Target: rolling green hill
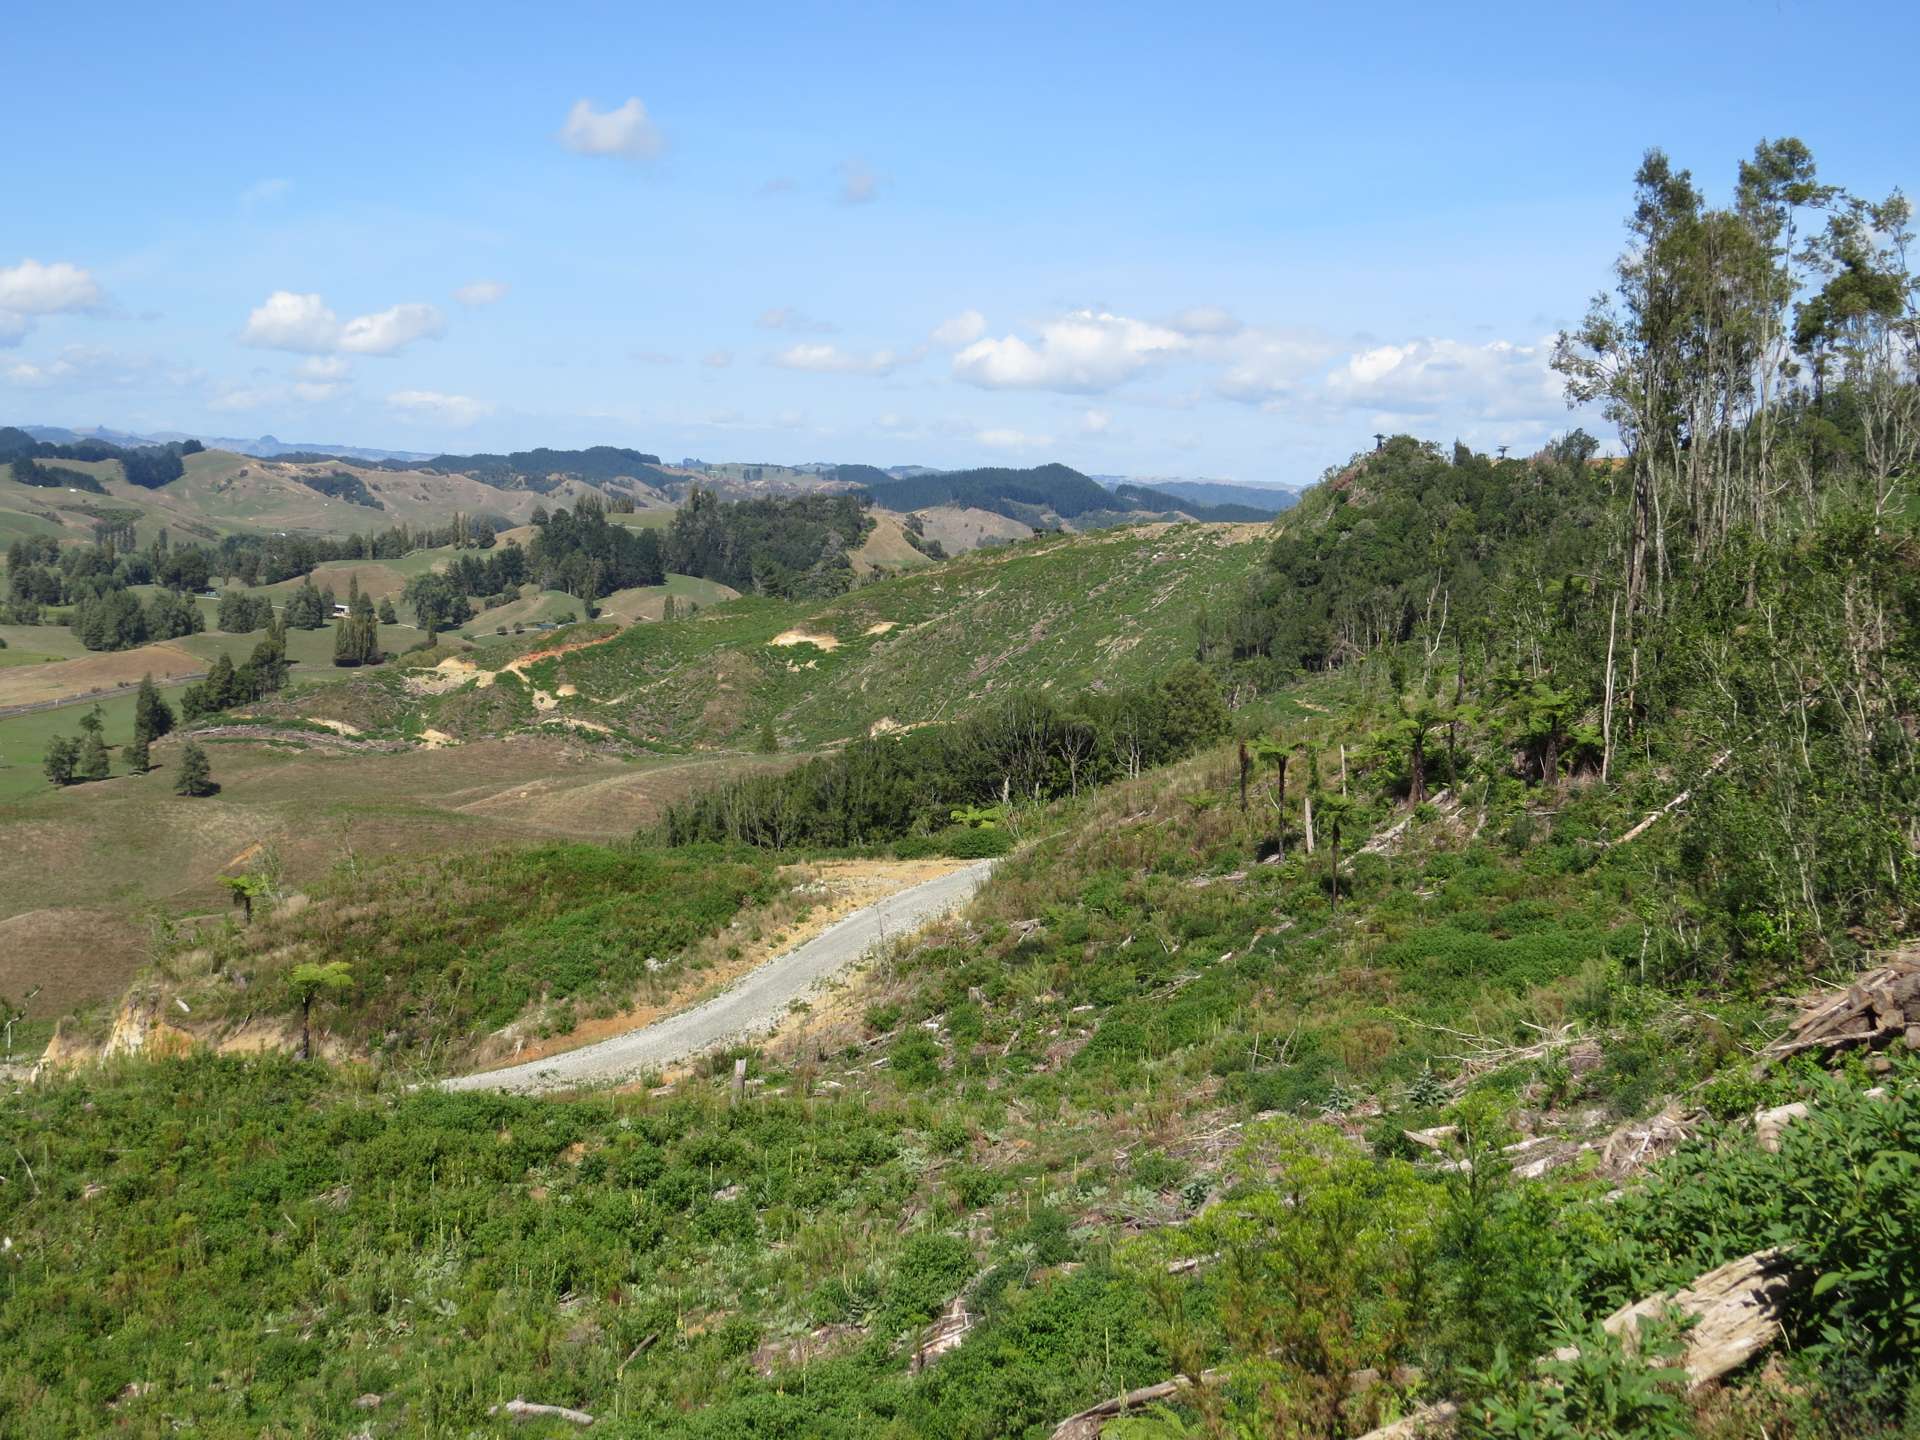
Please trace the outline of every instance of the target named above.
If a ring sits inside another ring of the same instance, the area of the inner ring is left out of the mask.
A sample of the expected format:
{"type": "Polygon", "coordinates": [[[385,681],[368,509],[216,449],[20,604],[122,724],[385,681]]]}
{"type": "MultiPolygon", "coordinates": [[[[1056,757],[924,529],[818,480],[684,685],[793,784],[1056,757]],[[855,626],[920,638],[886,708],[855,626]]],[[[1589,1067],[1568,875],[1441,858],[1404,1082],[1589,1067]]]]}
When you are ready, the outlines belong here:
{"type": "Polygon", "coordinates": [[[506,670],[528,643],[482,645],[469,659],[480,674],[450,670],[422,680],[397,672],[359,678],[314,699],[328,715],[383,732],[414,733],[430,727],[463,739],[521,725],[575,723],[647,749],[751,745],[769,723],[783,747],[807,748],[882,729],[926,723],[963,712],[984,699],[1031,686],[1062,691],[1119,686],[1160,672],[1194,652],[1199,611],[1232,604],[1262,557],[1263,528],[1184,525],[1052,536],[974,553],[922,570],[875,581],[832,600],[786,602],[750,597],[704,607],[689,620],[558,633],[539,642],[538,650],[581,647],[506,670]]]}

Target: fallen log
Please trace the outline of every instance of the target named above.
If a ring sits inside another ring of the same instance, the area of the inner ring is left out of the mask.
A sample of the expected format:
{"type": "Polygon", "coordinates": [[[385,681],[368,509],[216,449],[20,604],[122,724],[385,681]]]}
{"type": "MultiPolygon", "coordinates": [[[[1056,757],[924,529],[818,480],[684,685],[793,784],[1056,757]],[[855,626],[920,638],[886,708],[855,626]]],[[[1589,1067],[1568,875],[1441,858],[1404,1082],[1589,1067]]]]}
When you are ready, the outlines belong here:
{"type": "Polygon", "coordinates": [[[1761,1051],[1763,1063],[1810,1051],[1830,1052],[1858,1046],[1873,1048],[1899,1038],[1912,1048],[1920,1049],[1920,959],[1904,956],[1858,977],[1850,986],[1805,1010],[1781,1037],[1761,1051]]]}
{"type": "MultiPolygon", "coordinates": [[[[1638,1347],[1642,1322],[1665,1317],[1695,1321],[1685,1334],[1680,1366],[1686,1373],[1688,1391],[1696,1390],[1746,1364],[1780,1336],[1779,1316],[1786,1300],[1810,1278],[1808,1272],[1777,1247],[1746,1256],[1708,1272],[1675,1294],[1648,1297],[1617,1311],[1602,1324],[1632,1354],[1638,1347]]],[[[1363,1440],[1404,1440],[1450,1433],[1457,1418],[1458,1406],[1446,1403],[1426,1407],[1401,1421],[1369,1433],[1363,1440]]],[[[1563,1361],[1577,1357],[1577,1348],[1564,1346],[1552,1357],[1563,1361]]]]}
{"type": "MultiPolygon", "coordinates": [[[[1170,1399],[1192,1388],[1195,1381],[1184,1375],[1150,1385],[1137,1388],[1101,1402],[1063,1420],[1051,1434],[1050,1440],[1098,1440],[1107,1421],[1156,1403],[1170,1399]]],[[[1213,1384],[1223,1376],[1220,1370],[1207,1370],[1199,1377],[1202,1385],[1213,1384]]]]}
{"type": "Polygon", "coordinates": [[[584,1411],[561,1406],[528,1402],[520,1397],[501,1405],[495,1405],[489,1408],[489,1414],[503,1414],[518,1423],[523,1423],[529,1420],[547,1418],[564,1420],[582,1427],[592,1426],[595,1422],[595,1417],[584,1411]]]}

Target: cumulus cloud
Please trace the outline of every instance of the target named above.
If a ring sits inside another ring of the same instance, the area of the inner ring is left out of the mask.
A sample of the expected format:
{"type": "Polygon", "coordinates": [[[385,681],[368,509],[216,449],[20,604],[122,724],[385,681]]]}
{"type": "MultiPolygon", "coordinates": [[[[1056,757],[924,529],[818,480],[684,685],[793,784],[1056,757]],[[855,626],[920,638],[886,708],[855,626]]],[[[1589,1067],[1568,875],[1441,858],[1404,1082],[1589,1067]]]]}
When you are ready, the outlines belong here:
{"type": "Polygon", "coordinates": [[[986,317],[977,309],[968,309],[951,317],[935,328],[931,336],[934,343],[947,348],[965,347],[985,334],[987,327],[986,317]]]}
{"type": "Polygon", "coordinates": [[[492,280],[480,280],[461,286],[453,292],[453,298],[460,304],[469,308],[483,307],[497,303],[508,294],[509,286],[503,282],[492,280]]]}
{"type": "Polygon", "coordinates": [[[778,306],[763,310],[756,320],[757,326],[762,329],[781,330],[793,333],[822,334],[830,333],[836,328],[831,322],[823,321],[791,306],[778,306]]]}
{"type": "Polygon", "coordinates": [[[1033,343],[1014,335],[976,340],[954,356],[951,369],[956,378],[987,389],[1035,389],[1090,394],[1112,389],[1192,350],[1190,338],[1168,327],[1102,311],[1083,309],[1044,324],[1033,343]]]}
{"type": "Polygon", "coordinates": [[[89,271],[65,261],[46,264],[28,257],[12,267],[0,266],[0,347],[16,346],[34,327],[35,317],[86,310],[99,306],[103,299],[102,291],[89,271]]]}
{"type": "Polygon", "coordinates": [[[1104,434],[1110,430],[1113,418],[1110,412],[1097,408],[1089,408],[1081,412],[1078,423],[1081,433],[1090,436],[1104,434]]]}
{"type": "Polygon", "coordinates": [[[276,291],[261,305],[252,310],[240,337],[242,343],[251,346],[314,353],[329,352],[337,347],[341,328],[337,317],[318,294],[300,294],[288,291],[276,291]]]}
{"type": "Polygon", "coordinates": [[[438,338],[445,333],[444,319],[437,307],[422,303],[406,303],[348,321],[340,332],[339,348],[354,353],[387,356],[395,354],[412,342],[425,338],[438,338]]]}
{"type": "Polygon", "coordinates": [[[328,354],[340,351],[385,356],[396,354],[411,342],[424,338],[437,338],[444,333],[444,319],[436,307],[422,303],[408,303],[342,322],[319,294],[276,291],[250,313],[240,341],[250,346],[311,354],[328,354]]]}
{"type": "Polygon", "coordinates": [[[411,416],[456,428],[467,426],[491,412],[492,405],[468,396],[423,390],[402,390],[391,393],[387,398],[390,406],[411,416]]]}
{"type": "Polygon", "coordinates": [[[843,350],[828,343],[802,343],[790,347],[772,357],[772,363],[782,368],[820,373],[838,373],[880,375],[889,374],[901,364],[901,357],[887,348],[862,354],[843,350]]]}
{"type": "Polygon", "coordinates": [[[558,138],[563,146],[573,153],[590,156],[613,156],[636,160],[654,159],[664,150],[664,138],[639,97],[630,97],[622,106],[598,113],[588,99],[581,99],[575,103],[558,138]]]}
{"type": "Polygon", "coordinates": [[[89,271],[68,262],[42,263],[29,257],[13,267],[0,267],[0,310],[19,316],[37,316],[88,309],[100,304],[103,297],[99,286],[89,271]]]}
{"type": "Polygon", "coordinates": [[[1324,336],[1304,330],[1250,329],[1201,342],[1200,352],[1223,366],[1214,380],[1214,391],[1225,398],[1254,405],[1273,406],[1297,399],[1306,385],[1317,379],[1334,353],[1334,347],[1324,336]]]}
{"type": "Polygon", "coordinates": [[[1397,345],[1380,345],[1352,354],[1334,368],[1326,382],[1331,395],[1348,405],[1365,407],[1383,415],[1413,419],[1546,420],[1563,414],[1562,386],[1550,367],[1551,339],[1529,345],[1500,340],[1478,345],[1445,338],[1424,338],[1397,345]]]}
{"type": "Polygon", "coordinates": [[[870,203],[877,197],[882,181],[866,164],[857,160],[849,160],[840,167],[841,180],[838,199],[844,204],[855,205],[870,203]]]}

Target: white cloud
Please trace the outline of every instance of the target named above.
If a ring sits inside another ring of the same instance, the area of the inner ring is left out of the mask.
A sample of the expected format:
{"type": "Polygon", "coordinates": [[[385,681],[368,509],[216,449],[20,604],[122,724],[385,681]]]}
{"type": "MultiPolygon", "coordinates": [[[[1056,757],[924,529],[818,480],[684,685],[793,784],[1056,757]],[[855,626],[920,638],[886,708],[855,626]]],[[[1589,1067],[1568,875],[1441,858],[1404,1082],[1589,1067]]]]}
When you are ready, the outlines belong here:
{"type": "Polygon", "coordinates": [[[491,280],[480,280],[461,286],[453,292],[453,298],[464,307],[475,308],[491,305],[503,299],[508,294],[509,286],[503,282],[491,280]]]}
{"type": "Polygon", "coordinates": [[[974,436],[977,443],[994,449],[1025,450],[1050,447],[1054,442],[1051,436],[1032,434],[1009,428],[988,428],[977,431],[974,436]]]}
{"type": "Polygon", "coordinates": [[[1319,374],[1333,354],[1333,346],[1322,336],[1305,330],[1261,329],[1240,331],[1232,335],[1202,342],[1200,352],[1225,366],[1214,381],[1214,391],[1225,398],[1245,403],[1271,406],[1298,399],[1303,387],[1319,374]]]}
{"type": "Polygon", "coordinates": [[[56,262],[50,265],[29,258],[12,267],[0,267],[0,310],[19,316],[47,315],[91,308],[102,302],[102,293],[91,272],[67,262],[56,262]]]}
{"type": "Polygon", "coordinates": [[[1189,336],[1228,336],[1238,333],[1242,328],[1241,322],[1226,309],[1216,306],[1196,306],[1180,311],[1168,322],[1172,329],[1189,336]]]}
{"type": "Polygon", "coordinates": [[[1081,412],[1078,424],[1082,433],[1089,436],[1104,434],[1110,430],[1113,418],[1110,412],[1096,408],[1089,408],[1081,412]]]}
{"type": "Polygon", "coordinates": [[[1550,369],[1551,339],[1528,345],[1499,340],[1479,345],[1443,338],[1423,338],[1400,345],[1381,345],[1355,353],[1336,366],[1326,381],[1332,396],[1351,406],[1366,407],[1383,416],[1419,420],[1552,420],[1565,413],[1560,378],[1550,369]]]}
{"type": "Polygon", "coordinates": [[[839,198],[843,204],[855,205],[870,203],[877,197],[883,179],[859,160],[849,160],[840,167],[841,179],[839,198]]]}
{"type": "Polygon", "coordinates": [[[832,323],[818,319],[794,307],[781,306],[767,308],[756,318],[756,325],[763,329],[788,331],[792,333],[813,334],[831,333],[836,328],[832,323]]]}
{"type": "Polygon", "coordinates": [[[300,294],[288,291],[276,291],[260,306],[252,310],[240,337],[241,343],[252,346],[312,353],[325,353],[337,347],[340,333],[339,319],[318,294],[300,294]]]}
{"type": "Polygon", "coordinates": [[[92,309],[101,303],[103,295],[91,272],[67,262],[44,264],[28,257],[13,267],[0,266],[0,348],[16,345],[34,329],[34,317],[92,309]]]}
{"type": "Polygon", "coordinates": [[[277,291],[251,313],[239,339],[249,346],[320,355],[341,351],[382,356],[392,356],[417,339],[438,337],[444,333],[444,319],[436,307],[422,303],[404,303],[376,313],[353,318],[343,324],[318,294],[277,291]]]}
{"type": "Polygon", "coordinates": [[[729,367],[732,363],[734,357],[730,351],[723,349],[717,349],[707,353],[702,360],[703,365],[717,369],[729,367]]]}
{"type": "Polygon", "coordinates": [[[618,156],[636,160],[656,158],[664,149],[664,139],[639,97],[631,97],[619,108],[597,113],[588,99],[581,99],[575,103],[559,136],[560,144],[574,153],[591,156],[618,156]]]}
{"type": "Polygon", "coordinates": [[[864,354],[844,351],[833,345],[824,343],[802,343],[790,347],[772,357],[772,363],[782,368],[822,373],[841,373],[885,375],[898,368],[902,358],[890,349],[883,349],[864,354]]]}
{"type": "Polygon", "coordinates": [[[1043,324],[1034,344],[1016,336],[980,339],[954,355],[952,369],[955,377],[986,388],[1024,388],[1090,394],[1109,390],[1191,350],[1190,338],[1166,327],[1115,314],[1084,309],[1043,324]]]}
{"type": "Polygon", "coordinates": [[[349,320],[340,332],[339,348],[354,353],[388,356],[395,354],[417,339],[438,338],[446,332],[444,319],[437,307],[422,303],[404,303],[379,312],[349,320]]]}
{"type": "Polygon", "coordinates": [[[391,393],[387,398],[390,406],[415,417],[457,428],[466,426],[490,413],[493,407],[487,403],[467,396],[422,390],[403,390],[391,393]]]}
{"type": "Polygon", "coordinates": [[[966,346],[985,334],[987,327],[986,317],[977,309],[968,309],[951,317],[935,328],[931,336],[933,342],[946,348],[958,348],[966,346]]]}
{"type": "Polygon", "coordinates": [[[139,385],[179,386],[197,383],[203,378],[199,371],[148,354],[132,353],[91,345],[68,345],[52,360],[16,362],[0,372],[10,384],[35,388],[67,387],[72,388],[129,387],[139,385]]]}

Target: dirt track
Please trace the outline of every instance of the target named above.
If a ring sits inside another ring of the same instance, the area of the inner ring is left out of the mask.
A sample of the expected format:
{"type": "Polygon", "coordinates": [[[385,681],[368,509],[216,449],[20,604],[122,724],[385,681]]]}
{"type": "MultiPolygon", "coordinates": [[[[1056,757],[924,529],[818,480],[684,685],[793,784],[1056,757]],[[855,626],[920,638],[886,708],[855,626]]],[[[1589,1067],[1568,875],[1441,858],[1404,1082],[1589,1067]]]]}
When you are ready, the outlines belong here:
{"type": "Polygon", "coordinates": [[[443,1086],[456,1090],[495,1089],[528,1092],[564,1090],[602,1083],[629,1081],[721,1044],[772,1031],[788,1013],[790,1005],[819,983],[876,947],[910,934],[971,898],[985,880],[993,862],[983,860],[910,887],[854,912],[821,934],[750,972],[731,988],[701,1004],[642,1029],[528,1063],[448,1079],[443,1086]]]}

